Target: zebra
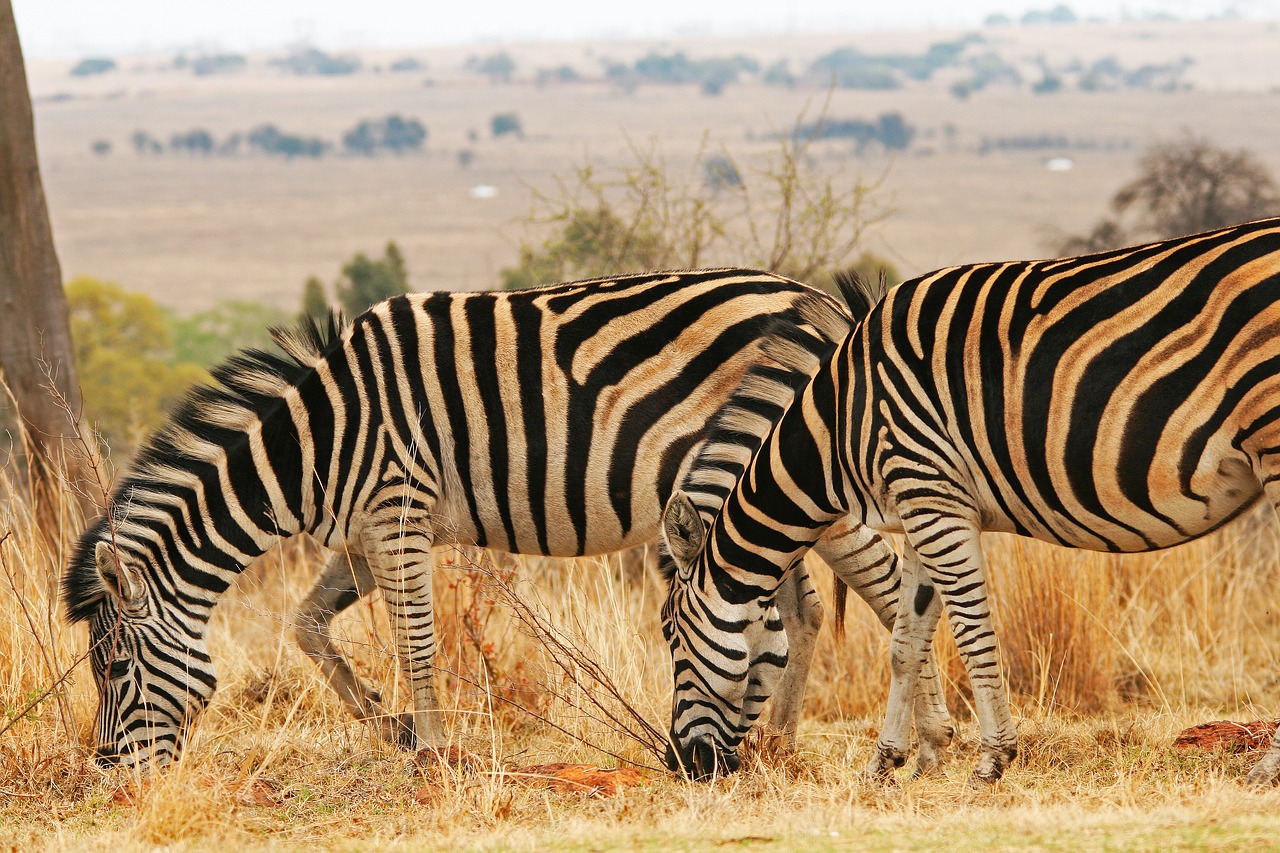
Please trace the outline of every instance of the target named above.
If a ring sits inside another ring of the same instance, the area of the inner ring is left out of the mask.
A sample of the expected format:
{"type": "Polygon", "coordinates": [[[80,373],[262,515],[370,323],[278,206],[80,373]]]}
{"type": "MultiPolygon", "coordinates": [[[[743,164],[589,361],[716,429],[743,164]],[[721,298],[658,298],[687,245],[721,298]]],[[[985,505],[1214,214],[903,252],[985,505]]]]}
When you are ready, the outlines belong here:
{"type": "MultiPolygon", "coordinates": [[[[299,639],[352,712],[373,722],[382,738],[408,746],[440,745],[444,738],[432,674],[435,643],[431,588],[431,549],[445,539],[519,553],[571,556],[612,551],[657,538],[661,508],[701,442],[707,422],[752,365],[776,382],[798,388],[852,322],[848,311],[834,298],[780,276],[751,270],[721,269],[621,276],[513,292],[412,294],[383,301],[348,324],[336,319],[273,334],[284,355],[249,349],[212,371],[217,384],[194,391],[114,487],[107,512],[82,534],[63,579],[67,617],[89,623],[92,669],[99,694],[95,755],[99,763],[161,769],[181,753],[187,729],[215,692],[216,681],[205,635],[212,608],[244,566],[282,538],[305,531],[338,554],[294,617],[299,639]],[[332,616],[377,586],[389,610],[398,660],[411,692],[413,711],[406,721],[384,713],[379,695],[356,677],[327,634],[332,616]]],[[[852,522],[817,548],[890,626],[897,609],[897,556],[879,536],[852,522]]],[[[772,720],[793,740],[812,648],[824,615],[811,580],[800,573],[777,597],[782,620],[799,650],[772,720]]]]}
{"type": "MultiPolygon", "coordinates": [[[[944,606],[973,690],[982,748],[970,782],[979,786],[999,779],[1018,751],[1015,727],[1001,680],[979,532],[1009,532],[1075,548],[1117,552],[1156,550],[1186,542],[1225,525],[1262,497],[1280,511],[1280,219],[1269,220],[1077,258],[955,266],[924,275],[889,290],[800,391],[777,394],[787,407],[708,527],[690,498],[677,490],[664,510],[663,535],[676,567],[663,610],[677,677],[672,708],[672,742],[680,760],[729,766],[741,734],[736,721],[770,695],[788,646],[766,604],[797,559],[836,522],[854,518],[877,530],[905,532],[901,605],[891,642],[892,676],[887,712],[868,773],[884,778],[907,753],[912,680],[929,653],[934,627],[944,606]]],[[[1280,780],[1280,735],[1247,777],[1254,786],[1280,780]]],[[[713,434],[702,453],[722,440],[713,434]]]]}

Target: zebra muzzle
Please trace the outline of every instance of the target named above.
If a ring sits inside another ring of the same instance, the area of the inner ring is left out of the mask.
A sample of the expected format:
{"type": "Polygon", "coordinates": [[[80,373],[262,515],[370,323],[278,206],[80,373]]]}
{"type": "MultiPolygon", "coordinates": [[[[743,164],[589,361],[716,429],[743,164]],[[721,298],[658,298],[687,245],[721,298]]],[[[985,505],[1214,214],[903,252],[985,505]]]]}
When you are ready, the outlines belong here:
{"type": "Polygon", "coordinates": [[[735,751],[720,747],[709,734],[696,738],[680,748],[678,755],[672,743],[668,743],[666,754],[666,764],[671,771],[686,775],[694,781],[707,781],[717,776],[723,776],[737,771],[740,766],[740,759],[735,751]]]}

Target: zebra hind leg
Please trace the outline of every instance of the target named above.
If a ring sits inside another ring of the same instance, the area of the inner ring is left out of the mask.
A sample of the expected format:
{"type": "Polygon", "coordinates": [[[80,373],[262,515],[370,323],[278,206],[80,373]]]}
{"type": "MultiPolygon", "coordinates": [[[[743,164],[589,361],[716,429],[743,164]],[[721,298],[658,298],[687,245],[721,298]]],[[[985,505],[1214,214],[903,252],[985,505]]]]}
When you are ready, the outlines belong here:
{"type": "MultiPolygon", "coordinates": [[[[1251,770],[1246,779],[1247,784],[1258,787],[1270,787],[1280,782],[1280,730],[1278,730],[1269,749],[1251,770]]],[[[1273,453],[1263,457],[1264,462],[1271,463],[1274,470],[1265,473],[1260,479],[1264,485],[1265,496],[1276,512],[1280,520],[1280,454],[1273,453]]]]}
{"type": "MultiPolygon", "coordinates": [[[[917,525],[908,527],[907,538],[914,545],[929,585],[939,594],[923,607],[902,607],[901,613],[914,614],[923,609],[927,614],[940,596],[972,689],[981,735],[981,751],[978,763],[970,778],[970,784],[978,787],[998,781],[1017,754],[1017,732],[1003,683],[995,633],[987,592],[986,572],[977,525],[965,516],[963,508],[954,515],[931,508],[914,514],[917,525]]],[[[919,639],[924,627],[922,623],[910,632],[919,639]]],[[[911,507],[903,507],[901,516],[912,519],[911,507]]]]}
{"type": "Polygon", "coordinates": [[[297,642],[304,653],[319,666],[329,685],[354,717],[370,724],[384,742],[411,748],[413,737],[412,718],[408,714],[399,717],[388,714],[381,704],[381,696],[356,675],[330,632],[331,623],[336,616],[376,589],[376,583],[367,561],[361,555],[337,553],[333,556],[320,577],[294,613],[293,626],[297,642]]]}

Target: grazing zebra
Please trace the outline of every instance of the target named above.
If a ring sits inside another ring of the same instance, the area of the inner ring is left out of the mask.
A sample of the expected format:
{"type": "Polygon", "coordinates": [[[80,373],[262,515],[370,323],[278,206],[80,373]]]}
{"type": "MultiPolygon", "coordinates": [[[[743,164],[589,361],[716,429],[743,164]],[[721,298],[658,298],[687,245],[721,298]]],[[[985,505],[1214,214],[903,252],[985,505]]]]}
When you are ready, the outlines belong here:
{"type": "MultiPolygon", "coordinates": [[[[283,537],[306,531],[327,547],[352,554],[356,568],[330,566],[296,617],[301,641],[354,713],[377,719],[382,737],[397,741],[403,724],[383,712],[377,695],[356,678],[327,635],[330,618],[376,584],[389,608],[398,658],[412,693],[411,745],[442,742],[432,670],[435,643],[431,589],[431,547],[438,541],[459,541],[520,553],[572,556],[616,550],[656,538],[662,506],[701,441],[708,421],[751,366],[787,387],[799,387],[852,321],[838,301],[784,278],[743,269],[641,275],[559,285],[513,293],[403,295],[375,306],[347,327],[331,319],[326,334],[313,325],[275,338],[288,357],[249,350],[214,371],[218,386],[197,390],[144,449],[112,495],[109,512],[82,535],[63,581],[69,619],[89,622],[93,671],[98,685],[97,752],[100,762],[162,767],[180,752],[187,725],[207,703],[216,685],[205,636],[211,609],[244,565],[283,537]]],[[[897,558],[880,537],[851,523],[818,550],[890,625],[896,612],[897,558]]],[[[801,576],[777,598],[800,651],[774,721],[793,733],[821,610],[809,578],[801,576]]]]}
{"type": "MultiPolygon", "coordinates": [[[[677,491],[664,512],[664,535],[678,568],[663,612],[677,672],[672,737],[682,760],[728,763],[739,738],[735,716],[766,699],[786,650],[786,639],[762,613],[785,573],[834,521],[852,516],[878,530],[905,531],[902,608],[894,630],[889,707],[870,772],[886,775],[906,754],[913,676],[927,656],[939,612],[944,606],[972,685],[983,744],[973,780],[996,781],[1016,754],[1016,734],[1000,674],[979,537],[982,530],[1012,532],[1075,548],[1127,553],[1164,548],[1202,536],[1236,517],[1262,496],[1280,511],[1280,218],[1157,243],[1071,259],[967,265],[937,271],[891,289],[802,390],[780,419],[710,526],[698,525],[696,507],[677,491]]],[[[1280,779],[1280,736],[1247,777],[1255,785],[1280,779]]]]}

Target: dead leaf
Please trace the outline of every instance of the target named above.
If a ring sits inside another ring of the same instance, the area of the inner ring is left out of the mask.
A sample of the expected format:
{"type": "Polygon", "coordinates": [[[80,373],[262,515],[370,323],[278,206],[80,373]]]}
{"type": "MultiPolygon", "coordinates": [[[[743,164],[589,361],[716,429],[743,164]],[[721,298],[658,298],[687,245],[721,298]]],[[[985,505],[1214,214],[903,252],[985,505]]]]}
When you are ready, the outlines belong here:
{"type": "Polygon", "coordinates": [[[421,805],[426,806],[434,806],[438,805],[443,797],[443,788],[437,784],[427,783],[417,789],[414,795],[414,800],[421,805]]]}
{"type": "Polygon", "coordinates": [[[279,807],[282,803],[283,797],[278,784],[270,780],[258,778],[240,787],[236,792],[236,800],[245,805],[268,807],[279,807]]]}
{"type": "Polygon", "coordinates": [[[603,769],[584,764],[550,763],[517,768],[510,772],[515,780],[527,785],[544,785],[557,792],[575,793],[585,793],[591,796],[601,798],[614,796],[623,788],[644,784],[645,778],[639,769],[631,768],[603,769]]]}
{"type": "Polygon", "coordinates": [[[122,806],[133,806],[137,804],[138,791],[136,786],[131,784],[119,785],[113,792],[110,799],[111,805],[122,806]]]}

